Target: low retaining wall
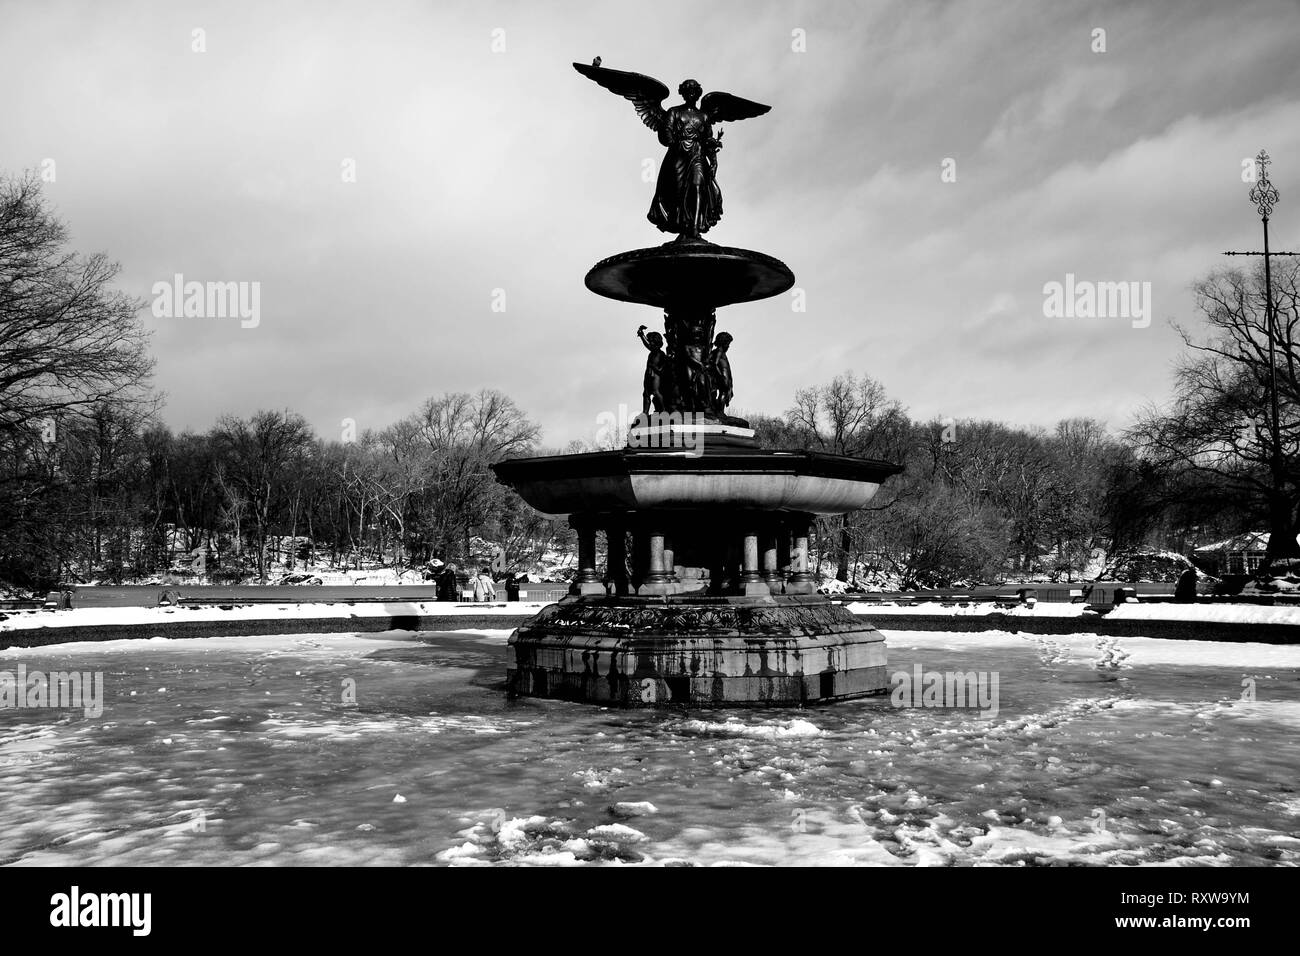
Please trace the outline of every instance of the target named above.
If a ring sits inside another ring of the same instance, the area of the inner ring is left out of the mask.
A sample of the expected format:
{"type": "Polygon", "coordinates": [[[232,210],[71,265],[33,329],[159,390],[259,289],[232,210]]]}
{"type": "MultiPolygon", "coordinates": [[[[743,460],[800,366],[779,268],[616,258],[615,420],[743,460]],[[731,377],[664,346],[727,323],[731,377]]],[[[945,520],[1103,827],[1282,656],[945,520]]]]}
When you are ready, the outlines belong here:
{"type": "Polygon", "coordinates": [[[66,643],[158,638],[177,639],[284,634],[325,633],[375,633],[393,630],[430,631],[513,629],[533,615],[438,615],[414,613],[389,615],[348,617],[241,619],[237,620],[169,621],[165,623],[40,627],[0,632],[0,647],[35,647],[66,643]]]}
{"type": "Polygon", "coordinates": [[[1101,636],[1162,638],[1166,639],[1283,644],[1300,644],[1300,625],[1294,624],[1111,618],[1105,615],[1036,617],[1029,615],[1012,615],[993,612],[986,614],[891,614],[885,609],[860,612],[881,630],[918,631],[974,632],[993,630],[1046,635],[1093,633],[1101,636]]]}

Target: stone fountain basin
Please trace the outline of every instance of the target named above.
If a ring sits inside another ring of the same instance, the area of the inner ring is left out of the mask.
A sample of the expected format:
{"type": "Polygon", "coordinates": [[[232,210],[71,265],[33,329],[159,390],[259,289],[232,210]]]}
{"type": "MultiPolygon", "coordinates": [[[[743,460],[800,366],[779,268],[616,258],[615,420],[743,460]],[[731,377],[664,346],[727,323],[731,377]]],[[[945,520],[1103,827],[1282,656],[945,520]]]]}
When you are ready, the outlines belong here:
{"type": "Polygon", "coordinates": [[[499,480],[511,486],[530,506],[548,516],[561,517],[572,514],[657,509],[699,509],[722,508],[796,512],[825,515],[841,514],[864,508],[886,478],[902,469],[893,463],[806,451],[706,448],[703,452],[627,449],[603,452],[509,460],[493,466],[499,480]]]}
{"type": "Polygon", "coordinates": [[[590,291],[616,300],[646,304],[665,309],[684,306],[713,309],[726,305],[763,299],[786,292],[794,285],[794,275],[784,263],[770,256],[747,249],[719,246],[705,240],[697,239],[690,241],[674,241],[655,247],[629,251],[601,260],[588,273],[584,282],[590,291]]]}

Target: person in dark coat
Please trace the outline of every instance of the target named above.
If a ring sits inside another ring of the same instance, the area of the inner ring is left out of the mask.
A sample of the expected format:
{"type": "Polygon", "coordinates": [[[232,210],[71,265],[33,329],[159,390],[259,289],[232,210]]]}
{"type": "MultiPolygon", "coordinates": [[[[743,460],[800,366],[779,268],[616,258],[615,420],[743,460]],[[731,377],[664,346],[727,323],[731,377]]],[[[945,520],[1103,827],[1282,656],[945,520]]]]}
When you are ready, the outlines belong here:
{"type": "Polygon", "coordinates": [[[457,582],[456,565],[448,563],[439,571],[437,578],[437,601],[453,602],[459,599],[457,582]]]}

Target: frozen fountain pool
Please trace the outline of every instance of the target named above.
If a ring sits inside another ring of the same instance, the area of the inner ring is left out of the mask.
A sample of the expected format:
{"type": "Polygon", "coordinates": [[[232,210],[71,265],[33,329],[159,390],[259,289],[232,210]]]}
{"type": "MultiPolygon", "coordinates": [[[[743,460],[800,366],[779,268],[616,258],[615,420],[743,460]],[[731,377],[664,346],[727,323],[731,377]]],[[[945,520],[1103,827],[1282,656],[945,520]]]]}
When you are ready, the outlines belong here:
{"type": "Polygon", "coordinates": [[[102,671],[106,706],[100,719],[67,710],[0,709],[0,862],[7,864],[764,864],[1255,864],[1300,862],[1300,647],[1108,639],[887,631],[891,673],[913,670],[997,672],[1000,711],[895,707],[887,697],[803,710],[625,711],[504,695],[505,630],[130,641],[0,651],[0,669],[102,671]]]}

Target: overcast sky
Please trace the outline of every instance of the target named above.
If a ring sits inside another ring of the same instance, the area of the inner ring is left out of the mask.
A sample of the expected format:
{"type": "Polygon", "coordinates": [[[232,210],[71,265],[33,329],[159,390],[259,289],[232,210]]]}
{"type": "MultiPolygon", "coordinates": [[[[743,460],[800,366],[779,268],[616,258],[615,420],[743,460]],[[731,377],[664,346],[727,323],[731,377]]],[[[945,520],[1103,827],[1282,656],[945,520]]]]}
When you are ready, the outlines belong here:
{"type": "Polygon", "coordinates": [[[633,335],[639,323],[659,328],[659,313],[587,293],[582,276],[603,256],[668,240],[644,218],[654,188],[641,171],[663,151],[629,105],[572,71],[573,59],[651,74],[675,89],[684,78],[772,105],[769,115],[728,126],[718,172],[726,213],[708,239],[770,253],[791,266],[807,309],[796,313],[790,296],[720,310],[717,328],[731,332],[737,411],[781,412],[797,390],[850,369],[876,378],[917,417],[986,417],[1033,425],[1086,414],[1122,428],[1141,403],[1165,398],[1178,341],[1168,321],[1194,321],[1191,282],[1224,263],[1220,250],[1259,248],[1259,220],[1247,200],[1241,162],[1267,146],[1282,199],[1271,223],[1277,247],[1300,245],[1300,5],[1294,0],[1207,3],[879,2],[368,2],[364,3],[0,2],[1,170],[54,169],[47,193],[82,251],[105,251],[122,264],[121,285],[146,300],[159,279],[259,281],[261,323],[245,329],[237,319],[156,318],[146,310],[169,425],[206,430],[220,413],[291,407],[332,438],[345,417],[381,429],[437,393],[493,387],[512,395],[543,427],[547,445],[593,436],[599,412],[637,405],[645,353],[633,335]],[[1125,318],[1046,318],[1043,286],[1070,273],[1081,280],[1151,282],[1154,319],[1146,329],[1125,318]],[[956,182],[941,181],[944,159],[955,159],[956,182]],[[356,182],[344,182],[343,162],[355,161],[356,182]],[[505,312],[492,312],[495,290],[504,290],[505,312]]]}

